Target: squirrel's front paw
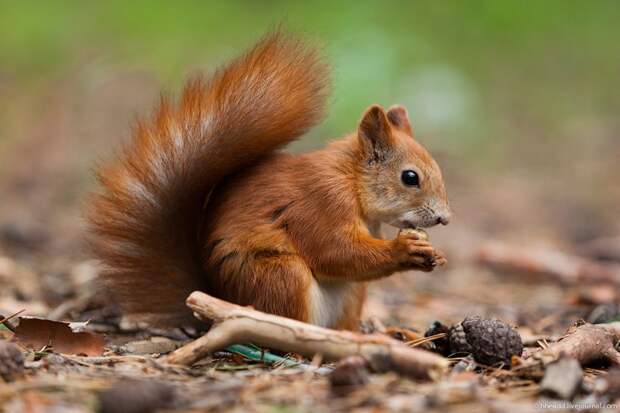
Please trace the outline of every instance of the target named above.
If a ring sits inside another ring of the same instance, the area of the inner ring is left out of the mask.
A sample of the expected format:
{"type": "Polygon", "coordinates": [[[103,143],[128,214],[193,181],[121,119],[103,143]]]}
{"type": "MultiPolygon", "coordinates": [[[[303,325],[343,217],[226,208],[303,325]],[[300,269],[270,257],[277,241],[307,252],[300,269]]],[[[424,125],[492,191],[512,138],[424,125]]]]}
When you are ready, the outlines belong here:
{"type": "Polygon", "coordinates": [[[416,239],[406,234],[400,234],[395,240],[395,258],[400,267],[404,269],[416,269],[427,272],[432,271],[436,266],[444,265],[447,261],[442,253],[434,248],[427,240],[421,239],[416,239]]]}

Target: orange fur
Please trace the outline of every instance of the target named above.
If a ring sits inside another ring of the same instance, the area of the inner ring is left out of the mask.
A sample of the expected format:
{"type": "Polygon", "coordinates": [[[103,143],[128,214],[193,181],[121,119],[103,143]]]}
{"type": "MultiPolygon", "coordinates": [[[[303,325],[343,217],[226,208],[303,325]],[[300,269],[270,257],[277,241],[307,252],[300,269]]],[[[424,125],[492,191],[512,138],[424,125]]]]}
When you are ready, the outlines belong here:
{"type": "Polygon", "coordinates": [[[189,314],[183,302],[190,291],[200,289],[221,298],[268,312],[333,327],[353,329],[357,327],[368,281],[408,268],[432,271],[428,263],[443,257],[426,242],[402,235],[393,240],[382,240],[373,230],[382,222],[400,226],[428,226],[447,221],[449,213],[441,172],[431,156],[413,138],[406,110],[397,106],[386,112],[378,106],[371,107],[364,116],[357,132],[318,151],[301,155],[282,154],[275,150],[299,136],[319,120],[325,105],[328,71],[315,52],[291,37],[277,32],[258,43],[250,52],[215,73],[211,79],[189,82],[177,109],[163,99],[151,125],[140,124],[129,147],[122,153],[120,160],[98,174],[104,190],[92,199],[89,218],[92,229],[94,251],[106,266],[104,277],[128,312],[147,315],[158,324],[187,323],[189,314]],[[402,168],[414,168],[422,180],[418,188],[405,188],[399,178],[402,168]]]}

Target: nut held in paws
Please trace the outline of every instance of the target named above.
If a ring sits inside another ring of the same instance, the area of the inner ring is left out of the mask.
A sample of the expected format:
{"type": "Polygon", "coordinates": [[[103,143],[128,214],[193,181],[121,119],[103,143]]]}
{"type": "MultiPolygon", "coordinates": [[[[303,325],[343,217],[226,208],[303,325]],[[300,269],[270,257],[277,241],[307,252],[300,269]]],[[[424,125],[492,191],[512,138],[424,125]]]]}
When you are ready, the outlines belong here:
{"type": "Polygon", "coordinates": [[[415,235],[418,239],[428,241],[429,237],[428,233],[424,230],[419,228],[406,228],[401,230],[400,229],[399,234],[406,235],[415,235]]]}

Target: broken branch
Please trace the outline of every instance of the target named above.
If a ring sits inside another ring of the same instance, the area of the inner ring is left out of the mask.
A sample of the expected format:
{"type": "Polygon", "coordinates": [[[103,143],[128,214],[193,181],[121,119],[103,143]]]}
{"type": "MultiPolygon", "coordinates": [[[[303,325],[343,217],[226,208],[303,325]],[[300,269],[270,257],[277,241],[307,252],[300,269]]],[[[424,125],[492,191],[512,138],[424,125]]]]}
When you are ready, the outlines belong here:
{"type": "Polygon", "coordinates": [[[620,354],[616,349],[616,345],[620,339],[620,321],[606,324],[585,324],[575,328],[575,329],[567,334],[564,338],[544,349],[534,353],[524,362],[524,367],[530,366],[541,363],[545,365],[557,360],[563,355],[574,358],[583,366],[596,361],[606,361],[615,365],[620,365],[620,354]]]}
{"type": "Polygon", "coordinates": [[[498,243],[489,243],[479,249],[476,255],[477,261],[494,269],[505,271],[525,273],[553,278],[564,284],[573,284],[581,282],[608,282],[620,284],[620,266],[611,264],[604,264],[587,259],[551,250],[535,250],[519,248],[498,243]]]}
{"type": "Polygon", "coordinates": [[[365,358],[373,368],[382,371],[392,370],[408,376],[420,379],[435,379],[447,369],[449,363],[447,359],[423,350],[411,348],[403,343],[381,334],[371,334],[365,335],[347,331],[338,331],[320,327],[294,320],[261,312],[248,307],[239,306],[210,296],[201,292],[194,292],[188,298],[186,302],[200,320],[213,322],[211,329],[202,337],[178,349],[164,358],[165,363],[189,365],[209,354],[233,344],[250,342],[258,345],[283,351],[297,353],[310,358],[318,353],[328,360],[337,360],[354,355],[359,355],[365,358]]]}

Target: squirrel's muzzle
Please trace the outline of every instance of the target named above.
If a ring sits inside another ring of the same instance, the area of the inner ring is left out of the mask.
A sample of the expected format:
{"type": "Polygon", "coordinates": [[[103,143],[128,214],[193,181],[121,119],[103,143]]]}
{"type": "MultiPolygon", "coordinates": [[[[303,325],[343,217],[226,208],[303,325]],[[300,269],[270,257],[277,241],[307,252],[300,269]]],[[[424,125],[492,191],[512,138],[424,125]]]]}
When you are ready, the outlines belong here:
{"type": "Polygon", "coordinates": [[[437,224],[440,224],[445,225],[449,224],[451,218],[451,214],[449,213],[444,213],[446,214],[442,214],[437,217],[437,224]]]}

